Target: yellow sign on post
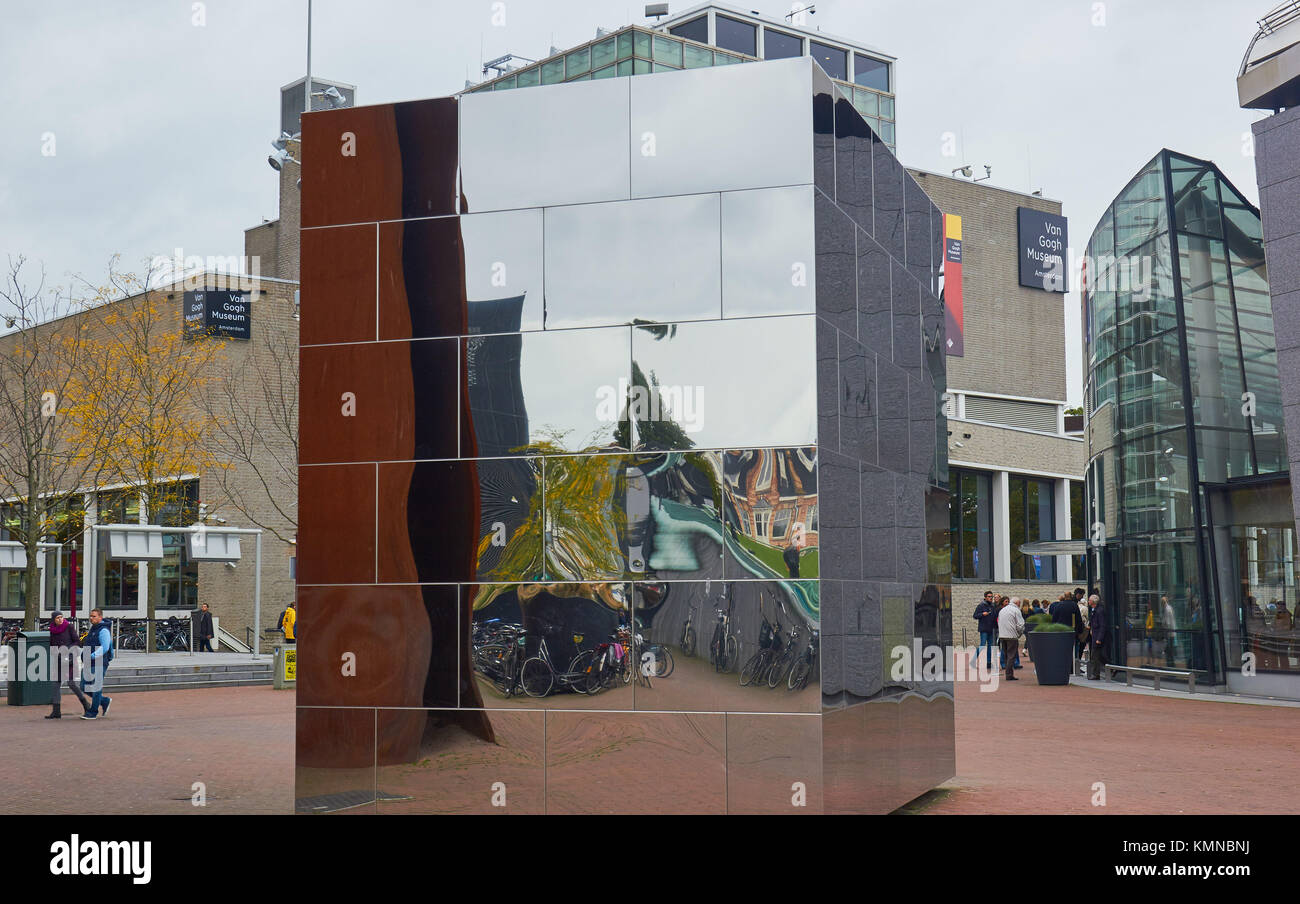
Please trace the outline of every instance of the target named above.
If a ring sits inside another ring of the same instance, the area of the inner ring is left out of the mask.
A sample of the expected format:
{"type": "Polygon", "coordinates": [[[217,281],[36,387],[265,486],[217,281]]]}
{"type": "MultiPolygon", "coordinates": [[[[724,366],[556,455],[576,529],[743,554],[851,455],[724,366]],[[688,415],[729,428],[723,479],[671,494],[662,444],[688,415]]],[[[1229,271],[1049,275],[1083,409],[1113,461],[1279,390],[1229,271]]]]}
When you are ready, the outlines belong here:
{"type": "Polygon", "coordinates": [[[284,671],[283,675],[286,682],[291,681],[296,681],[296,649],[291,649],[284,650],[284,671]]]}

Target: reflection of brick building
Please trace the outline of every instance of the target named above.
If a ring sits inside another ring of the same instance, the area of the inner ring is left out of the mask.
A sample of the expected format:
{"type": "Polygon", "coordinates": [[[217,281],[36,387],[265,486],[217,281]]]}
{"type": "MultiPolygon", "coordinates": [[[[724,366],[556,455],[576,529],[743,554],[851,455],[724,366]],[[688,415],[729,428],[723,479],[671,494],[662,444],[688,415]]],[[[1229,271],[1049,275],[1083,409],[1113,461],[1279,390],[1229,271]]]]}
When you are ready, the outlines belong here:
{"type": "Polygon", "coordinates": [[[785,547],[793,537],[796,525],[802,524],[804,529],[803,546],[817,546],[817,492],[815,470],[816,454],[813,448],[790,450],[758,449],[726,453],[725,470],[726,497],[731,523],[747,536],[770,546],[785,547]]]}

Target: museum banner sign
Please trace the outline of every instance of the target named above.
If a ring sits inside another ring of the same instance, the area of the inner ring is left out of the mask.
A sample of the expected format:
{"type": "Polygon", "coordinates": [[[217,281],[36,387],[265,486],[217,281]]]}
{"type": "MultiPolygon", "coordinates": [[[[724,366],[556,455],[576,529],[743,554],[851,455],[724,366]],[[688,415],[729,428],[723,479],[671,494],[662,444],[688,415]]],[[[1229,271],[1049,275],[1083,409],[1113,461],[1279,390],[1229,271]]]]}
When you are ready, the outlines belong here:
{"type": "Polygon", "coordinates": [[[1018,210],[1019,283],[1023,286],[1056,293],[1067,293],[1068,222],[1065,217],[1021,206],[1018,210]]]}

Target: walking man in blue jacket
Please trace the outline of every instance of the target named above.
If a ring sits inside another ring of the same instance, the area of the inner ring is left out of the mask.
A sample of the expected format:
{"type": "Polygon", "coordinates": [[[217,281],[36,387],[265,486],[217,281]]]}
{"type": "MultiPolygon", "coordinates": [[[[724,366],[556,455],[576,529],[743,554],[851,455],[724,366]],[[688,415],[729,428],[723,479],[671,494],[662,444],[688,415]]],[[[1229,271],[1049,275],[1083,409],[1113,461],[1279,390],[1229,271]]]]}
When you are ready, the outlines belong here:
{"type": "Polygon", "coordinates": [[[997,608],[995,604],[992,591],[986,591],[983,599],[973,614],[978,623],[979,643],[971,661],[973,666],[977,663],[981,649],[985,650],[986,656],[987,670],[992,671],[992,654],[994,646],[998,644],[998,629],[997,608]]]}
{"type": "Polygon", "coordinates": [[[108,625],[104,622],[102,610],[97,608],[92,610],[89,617],[91,625],[85,641],[85,647],[90,650],[90,679],[83,677],[82,684],[83,691],[90,690],[92,694],[90,706],[80,718],[88,720],[97,719],[100,715],[107,716],[113,698],[103,694],[107,669],[113,657],[112,637],[108,625]]]}

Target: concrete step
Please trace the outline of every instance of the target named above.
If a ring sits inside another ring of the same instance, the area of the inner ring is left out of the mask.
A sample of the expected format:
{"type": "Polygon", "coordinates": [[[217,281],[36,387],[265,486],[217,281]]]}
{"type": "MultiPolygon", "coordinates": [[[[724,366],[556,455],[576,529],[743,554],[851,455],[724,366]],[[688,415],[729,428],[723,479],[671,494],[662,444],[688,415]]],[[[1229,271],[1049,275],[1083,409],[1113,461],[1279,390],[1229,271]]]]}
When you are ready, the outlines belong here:
{"type": "MultiPolygon", "coordinates": [[[[118,685],[108,683],[106,688],[110,696],[115,693],[164,690],[205,689],[223,687],[263,686],[270,687],[273,683],[271,678],[232,678],[212,681],[171,681],[163,683],[153,683],[118,685]]],[[[0,685],[0,699],[7,698],[7,685],[0,685]]],[[[65,701],[73,696],[66,689],[63,695],[65,701]]]]}

